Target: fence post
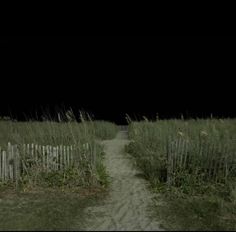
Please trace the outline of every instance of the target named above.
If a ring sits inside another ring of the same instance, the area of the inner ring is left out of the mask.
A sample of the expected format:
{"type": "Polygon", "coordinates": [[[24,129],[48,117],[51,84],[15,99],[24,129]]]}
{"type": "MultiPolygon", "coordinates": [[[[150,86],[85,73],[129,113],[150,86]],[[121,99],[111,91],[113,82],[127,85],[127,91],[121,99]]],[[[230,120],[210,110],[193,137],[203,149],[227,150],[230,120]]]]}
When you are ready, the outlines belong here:
{"type": "Polygon", "coordinates": [[[53,170],[53,146],[49,146],[49,151],[50,149],[49,156],[49,169],[50,171],[53,170]]]}
{"type": "Polygon", "coordinates": [[[56,150],[56,170],[59,170],[59,148],[57,145],[56,150]]]}
{"type": "Polygon", "coordinates": [[[63,156],[64,160],[63,158],[64,165],[64,168],[67,168],[66,163],[66,147],[64,144],[63,149],[63,156]]]}
{"type": "Polygon", "coordinates": [[[19,150],[16,144],[14,147],[15,154],[14,161],[14,168],[15,178],[16,186],[16,190],[18,190],[19,179],[20,175],[20,159],[19,150]]]}
{"type": "Polygon", "coordinates": [[[27,149],[26,153],[29,157],[30,153],[30,144],[27,144],[27,149]]]}
{"type": "Polygon", "coordinates": [[[70,149],[68,145],[67,146],[67,167],[70,167],[70,158],[69,160],[70,153],[70,149]]]}
{"type": "MultiPolygon", "coordinates": [[[[65,145],[53,146],[47,145],[45,146],[32,143],[27,144],[23,144],[19,147],[18,145],[13,145],[9,142],[8,142],[6,151],[3,151],[0,146],[0,181],[9,181],[15,182],[17,189],[20,178],[21,174],[21,166],[23,165],[22,173],[27,172],[26,167],[24,163],[24,158],[29,158],[34,161],[35,161],[39,168],[41,168],[47,172],[51,170],[60,170],[60,169],[72,167],[78,161],[74,155],[77,149],[75,145],[65,145]]],[[[92,157],[91,161],[94,166],[96,162],[96,150],[95,152],[96,147],[92,147],[95,149],[91,149],[92,157]]],[[[84,146],[86,151],[89,147],[87,142],[84,146]]],[[[87,155],[83,154],[85,159],[87,155]]]]}
{"type": "Polygon", "coordinates": [[[11,179],[11,175],[12,167],[10,163],[11,159],[11,155],[12,151],[10,142],[8,142],[7,149],[6,160],[7,174],[7,178],[8,180],[11,179]]]}
{"type": "Polygon", "coordinates": [[[3,164],[2,162],[3,166],[2,165],[3,173],[3,178],[5,182],[7,180],[7,176],[8,172],[7,169],[7,165],[5,164],[7,164],[6,160],[7,162],[6,157],[6,151],[4,151],[2,152],[3,164]]]}
{"type": "Polygon", "coordinates": [[[41,168],[42,168],[42,147],[40,144],[38,147],[38,162],[41,168]]]}
{"type": "Polygon", "coordinates": [[[45,162],[45,147],[43,144],[42,149],[42,168],[44,172],[46,168],[45,165],[46,167],[45,162]]]}
{"type": "Polygon", "coordinates": [[[31,157],[34,157],[34,144],[32,142],[31,147],[31,157]]]}
{"type": "Polygon", "coordinates": [[[60,169],[63,169],[63,148],[61,144],[59,150],[60,150],[59,154],[60,162],[60,169]]]}
{"type": "Polygon", "coordinates": [[[14,177],[13,175],[14,169],[13,171],[14,165],[14,146],[10,144],[9,145],[9,176],[11,181],[13,181],[14,177]]]}
{"type": "Polygon", "coordinates": [[[74,159],[73,158],[73,146],[72,145],[70,146],[71,152],[71,166],[73,166],[74,159]]]}
{"type": "Polygon", "coordinates": [[[56,147],[52,147],[52,155],[51,153],[52,159],[52,169],[55,170],[56,170],[56,151],[57,153],[56,149],[57,151],[56,147]]]}
{"type": "Polygon", "coordinates": [[[35,144],[34,148],[34,152],[35,160],[37,164],[38,167],[38,144],[35,144]]]}
{"type": "Polygon", "coordinates": [[[49,169],[49,157],[50,149],[49,145],[46,145],[46,170],[48,173],[49,169]]]}

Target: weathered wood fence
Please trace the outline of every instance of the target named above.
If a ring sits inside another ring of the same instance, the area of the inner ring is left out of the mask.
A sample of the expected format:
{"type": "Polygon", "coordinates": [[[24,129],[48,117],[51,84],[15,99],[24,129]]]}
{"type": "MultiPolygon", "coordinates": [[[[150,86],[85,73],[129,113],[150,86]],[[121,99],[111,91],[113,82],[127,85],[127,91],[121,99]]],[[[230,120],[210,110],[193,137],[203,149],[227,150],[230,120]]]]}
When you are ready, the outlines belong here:
{"type": "Polygon", "coordinates": [[[216,182],[221,178],[227,182],[228,175],[236,169],[236,153],[226,144],[221,144],[214,142],[192,141],[182,138],[175,139],[169,138],[167,142],[167,182],[170,186],[175,183],[175,179],[178,173],[182,175],[184,171],[188,173],[193,174],[198,178],[202,178],[206,180],[212,180],[216,182]]]}
{"type": "MultiPolygon", "coordinates": [[[[17,181],[20,177],[22,170],[27,170],[27,166],[30,164],[31,166],[34,165],[41,168],[41,170],[47,172],[64,169],[70,167],[74,165],[75,158],[75,154],[77,150],[76,145],[64,146],[65,145],[56,146],[46,145],[46,146],[35,144],[24,144],[21,146],[13,145],[9,142],[6,150],[0,150],[0,182],[9,181],[17,181]]],[[[88,144],[84,144],[84,149],[88,149],[88,144]]]]}

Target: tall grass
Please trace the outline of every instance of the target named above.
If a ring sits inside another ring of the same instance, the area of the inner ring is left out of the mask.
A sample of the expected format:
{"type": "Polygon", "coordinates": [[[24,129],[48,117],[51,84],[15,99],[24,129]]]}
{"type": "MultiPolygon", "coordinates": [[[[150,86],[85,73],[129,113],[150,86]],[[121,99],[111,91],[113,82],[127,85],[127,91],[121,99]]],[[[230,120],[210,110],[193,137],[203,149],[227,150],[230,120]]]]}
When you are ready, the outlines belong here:
{"type": "Polygon", "coordinates": [[[179,186],[183,185],[190,178],[192,183],[203,182],[223,183],[232,181],[236,176],[236,120],[216,120],[211,119],[207,120],[190,120],[186,121],[178,120],[162,120],[154,122],[145,121],[143,122],[132,122],[129,126],[129,138],[134,141],[130,145],[130,150],[132,147],[132,153],[139,161],[137,164],[152,181],[166,181],[171,179],[171,184],[179,186]],[[171,164],[172,168],[170,169],[171,164]]]}
{"type": "Polygon", "coordinates": [[[135,163],[143,172],[145,176],[150,182],[154,190],[163,193],[164,199],[167,199],[170,204],[165,204],[165,210],[161,209],[160,216],[165,215],[165,217],[172,217],[177,219],[173,221],[172,227],[166,222],[166,229],[175,228],[174,225],[179,229],[205,229],[209,226],[210,229],[235,229],[236,217],[235,207],[236,199],[236,138],[236,119],[230,119],[167,120],[148,121],[146,118],[144,121],[136,122],[129,120],[129,137],[131,141],[126,149],[131,155],[135,157],[135,163]],[[185,208],[186,213],[181,213],[181,210],[172,210],[177,207],[182,209],[185,208]],[[177,225],[177,221],[183,224],[179,228],[177,225]],[[182,216],[187,221],[183,223],[182,216]],[[202,220],[199,224],[197,219],[202,220]],[[216,220],[211,220],[214,216],[216,220]],[[165,214],[161,212],[168,212],[165,214]]]}
{"type": "Polygon", "coordinates": [[[100,139],[111,139],[115,137],[119,129],[118,128],[115,124],[110,122],[101,120],[100,121],[94,120],[96,121],[92,121],[93,124],[95,128],[95,136],[100,139]]]}
{"type": "Polygon", "coordinates": [[[112,138],[116,133],[116,127],[114,124],[106,122],[92,121],[81,113],[81,122],[76,121],[72,111],[66,112],[67,120],[52,121],[49,117],[43,121],[34,121],[20,122],[8,120],[0,121],[0,146],[3,150],[7,150],[7,143],[16,144],[19,148],[23,148],[23,144],[32,144],[57,146],[62,145],[73,145],[76,149],[76,155],[77,165],[72,168],[68,168],[68,170],[45,173],[42,172],[42,167],[39,167],[37,161],[33,162],[24,157],[24,162],[27,167],[27,171],[20,181],[23,184],[37,185],[43,183],[52,186],[58,185],[61,186],[65,185],[74,186],[104,185],[107,182],[106,177],[106,172],[102,162],[103,158],[103,148],[97,141],[96,143],[97,138],[105,139],[112,138]]]}

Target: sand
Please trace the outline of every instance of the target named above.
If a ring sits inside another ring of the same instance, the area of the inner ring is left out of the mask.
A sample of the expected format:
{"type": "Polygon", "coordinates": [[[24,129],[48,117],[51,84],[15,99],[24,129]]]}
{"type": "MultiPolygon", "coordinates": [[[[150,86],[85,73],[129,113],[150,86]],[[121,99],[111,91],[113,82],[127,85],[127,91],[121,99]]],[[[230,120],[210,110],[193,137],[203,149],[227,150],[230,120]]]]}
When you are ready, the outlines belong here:
{"type": "Polygon", "coordinates": [[[125,145],[129,143],[126,131],[120,131],[117,135],[115,139],[102,141],[105,146],[105,164],[108,172],[111,178],[110,191],[108,196],[104,199],[102,204],[100,204],[95,207],[90,207],[85,210],[88,216],[84,230],[91,231],[113,231],[117,230],[122,231],[158,231],[162,230],[155,218],[151,216],[152,205],[154,204],[152,200],[153,196],[147,187],[148,183],[143,179],[137,176],[139,172],[135,169],[131,159],[128,154],[125,154],[124,149],[125,145]]]}

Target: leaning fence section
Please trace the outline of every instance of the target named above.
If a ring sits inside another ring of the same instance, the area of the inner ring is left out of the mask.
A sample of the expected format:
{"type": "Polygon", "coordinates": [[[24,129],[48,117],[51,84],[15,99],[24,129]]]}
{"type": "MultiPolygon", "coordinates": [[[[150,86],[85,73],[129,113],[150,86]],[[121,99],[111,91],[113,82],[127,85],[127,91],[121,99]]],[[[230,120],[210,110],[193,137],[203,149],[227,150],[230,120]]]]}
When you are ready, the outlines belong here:
{"type": "Polygon", "coordinates": [[[18,181],[22,173],[27,170],[27,166],[32,165],[36,165],[34,166],[40,167],[42,172],[49,172],[58,170],[62,170],[73,166],[75,162],[75,154],[77,150],[75,145],[66,146],[62,145],[57,146],[32,144],[24,144],[20,146],[18,145],[12,145],[9,141],[7,149],[3,150],[0,148],[0,182],[11,181],[18,181]]]}

